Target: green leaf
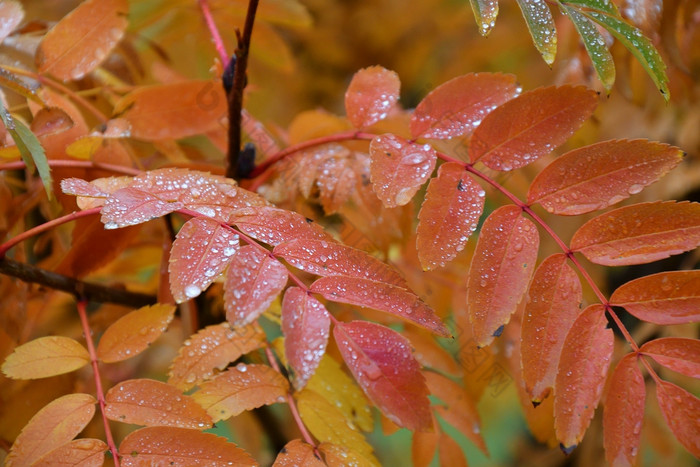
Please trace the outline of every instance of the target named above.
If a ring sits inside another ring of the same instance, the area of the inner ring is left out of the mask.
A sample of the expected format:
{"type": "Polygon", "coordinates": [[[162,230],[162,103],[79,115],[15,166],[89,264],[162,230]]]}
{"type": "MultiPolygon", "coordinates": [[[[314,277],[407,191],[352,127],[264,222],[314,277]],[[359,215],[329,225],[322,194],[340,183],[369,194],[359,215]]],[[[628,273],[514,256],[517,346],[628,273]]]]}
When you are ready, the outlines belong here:
{"type": "Polygon", "coordinates": [[[599,78],[606,90],[610,90],[615,80],[615,67],[612,56],[609,51],[605,43],[605,40],[593,22],[575,9],[566,5],[562,5],[562,9],[571,20],[582,39],[587,52],[591,60],[599,78]]]}
{"type": "Polygon", "coordinates": [[[550,10],[547,4],[542,0],[516,0],[526,21],[535,46],[542,56],[545,62],[551,66],[555,59],[557,48],[557,34],[553,18],[550,10]]]}
{"type": "Polygon", "coordinates": [[[476,21],[479,26],[479,30],[482,36],[487,36],[495,25],[495,21],[499,11],[498,0],[469,0],[475,16],[476,21]]]}
{"type": "Polygon", "coordinates": [[[561,4],[564,5],[575,5],[578,7],[583,7],[588,8],[610,14],[619,17],[619,14],[617,8],[614,3],[609,0],[567,0],[561,4]]]}
{"type": "Polygon", "coordinates": [[[36,167],[42,180],[49,199],[53,201],[52,179],[47,159],[43,148],[37,138],[26,125],[22,122],[13,118],[6,110],[4,106],[0,105],[0,117],[11,135],[20,152],[21,156],[27,167],[32,168],[36,167]]]}
{"type": "Polygon", "coordinates": [[[580,12],[602,26],[607,30],[628,49],[641,64],[652,79],[666,101],[670,99],[670,92],[668,86],[668,79],[665,72],[666,67],[660,55],[649,39],[642,34],[641,30],[630,25],[618,18],[605,13],[583,10],[580,12]]]}

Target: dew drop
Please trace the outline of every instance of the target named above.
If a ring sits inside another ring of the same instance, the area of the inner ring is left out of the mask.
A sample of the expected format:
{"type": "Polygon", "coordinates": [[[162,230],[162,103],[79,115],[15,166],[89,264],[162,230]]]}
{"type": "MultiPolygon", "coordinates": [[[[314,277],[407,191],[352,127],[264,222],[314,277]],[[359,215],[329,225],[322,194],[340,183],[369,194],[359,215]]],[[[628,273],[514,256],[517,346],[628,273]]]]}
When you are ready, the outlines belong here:
{"type": "Polygon", "coordinates": [[[187,286],[186,286],[184,291],[186,296],[189,298],[194,298],[201,294],[201,289],[197,285],[191,284],[187,286]]]}

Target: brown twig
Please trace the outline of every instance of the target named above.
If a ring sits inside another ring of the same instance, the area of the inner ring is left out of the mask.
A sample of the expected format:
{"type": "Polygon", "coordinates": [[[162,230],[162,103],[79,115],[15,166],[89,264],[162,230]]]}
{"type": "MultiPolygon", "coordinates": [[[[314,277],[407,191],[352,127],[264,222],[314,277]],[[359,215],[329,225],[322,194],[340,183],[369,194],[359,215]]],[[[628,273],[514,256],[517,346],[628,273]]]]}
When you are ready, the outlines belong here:
{"type": "Polygon", "coordinates": [[[237,28],[236,33],[238,43],[235,52],[236,62],[232,89],[228,96],[229,124],[229,140],[226,176],[230,178],[237,179],[238,175],[238,161],[241,148],[241,125],[242,119],[241,115],[243,99],[243,92],[246,85],[246,78],[247,62],[250,43],[257,8],[258,4],[258,0],[249,0],[248,8],[242,35],[237,28]]]}

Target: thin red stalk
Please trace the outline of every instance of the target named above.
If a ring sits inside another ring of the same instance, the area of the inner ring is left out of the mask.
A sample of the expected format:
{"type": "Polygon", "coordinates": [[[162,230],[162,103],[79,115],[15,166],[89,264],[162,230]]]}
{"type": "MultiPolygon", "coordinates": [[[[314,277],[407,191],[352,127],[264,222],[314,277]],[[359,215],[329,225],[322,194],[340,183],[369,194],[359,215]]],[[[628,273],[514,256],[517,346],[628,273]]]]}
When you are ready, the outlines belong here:
{"type": "Polygon", "coordinates": [[[85,217],[99,213],[102,207],[97,207],[90,209],[71,213],[37,226],[22,233],[0,245],[0,259],[4,258],[7,251],[16,245],[27,239],[44,232],[52,228],[74,220],[80,218],[85,217]]]}
{"type": "Polygon", "coordinates": [[[119,456],[117,447],[114,440],[105,410],[106,403],[99,370],[98,359],[92,337],[91,330],[88,319],[86,310],[87,302],[81,299],[77,302],[77,307],[81,323],[92,365],[97,397],[103,421],[106,439],[108,445],[113,457],[115,467],[119,467],[119,456]]]}
{"type": "Polygon", "coordinates": [[[212,15],[208,0],[199,0],[198,3],[203,16],[210,33],[216,49],[218,53],[223,66],[227,64],[229,59],[221,36],[212,15]]]}
{"type": "MultiPolygon", "coordinates": [[[[52,159],[47,161],[49,166],[53,168],[58,167],[78,168],[91,169],[96,169],[136,176],[144,173],[140,170],[129,167],[111,164],[90,161],[74,160],[58,160],[52,159]]],[[[0,171],[11,170],[20,170],[26,168],[26,164],[22,161],[16,161],[8,163],[0,164],[0,171]]]]}

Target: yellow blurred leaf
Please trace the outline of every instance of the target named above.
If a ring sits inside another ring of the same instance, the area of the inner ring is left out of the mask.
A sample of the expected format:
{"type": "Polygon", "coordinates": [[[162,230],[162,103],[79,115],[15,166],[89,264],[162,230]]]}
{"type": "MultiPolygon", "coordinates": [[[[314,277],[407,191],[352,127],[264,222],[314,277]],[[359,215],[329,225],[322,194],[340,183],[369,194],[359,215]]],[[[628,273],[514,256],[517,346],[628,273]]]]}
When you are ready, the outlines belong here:
{"type": "Polygon", "coordinates": [[[32,379],[43,378],[70,372],[82,367],[90,361],[90,357],[86,349],[79,343],[71,338],[59,336],[47,336],[30,341],[16,348],[12,354],[8,356],[2,366],[3,373],[10,378],[19,379],[32,379]]]}

